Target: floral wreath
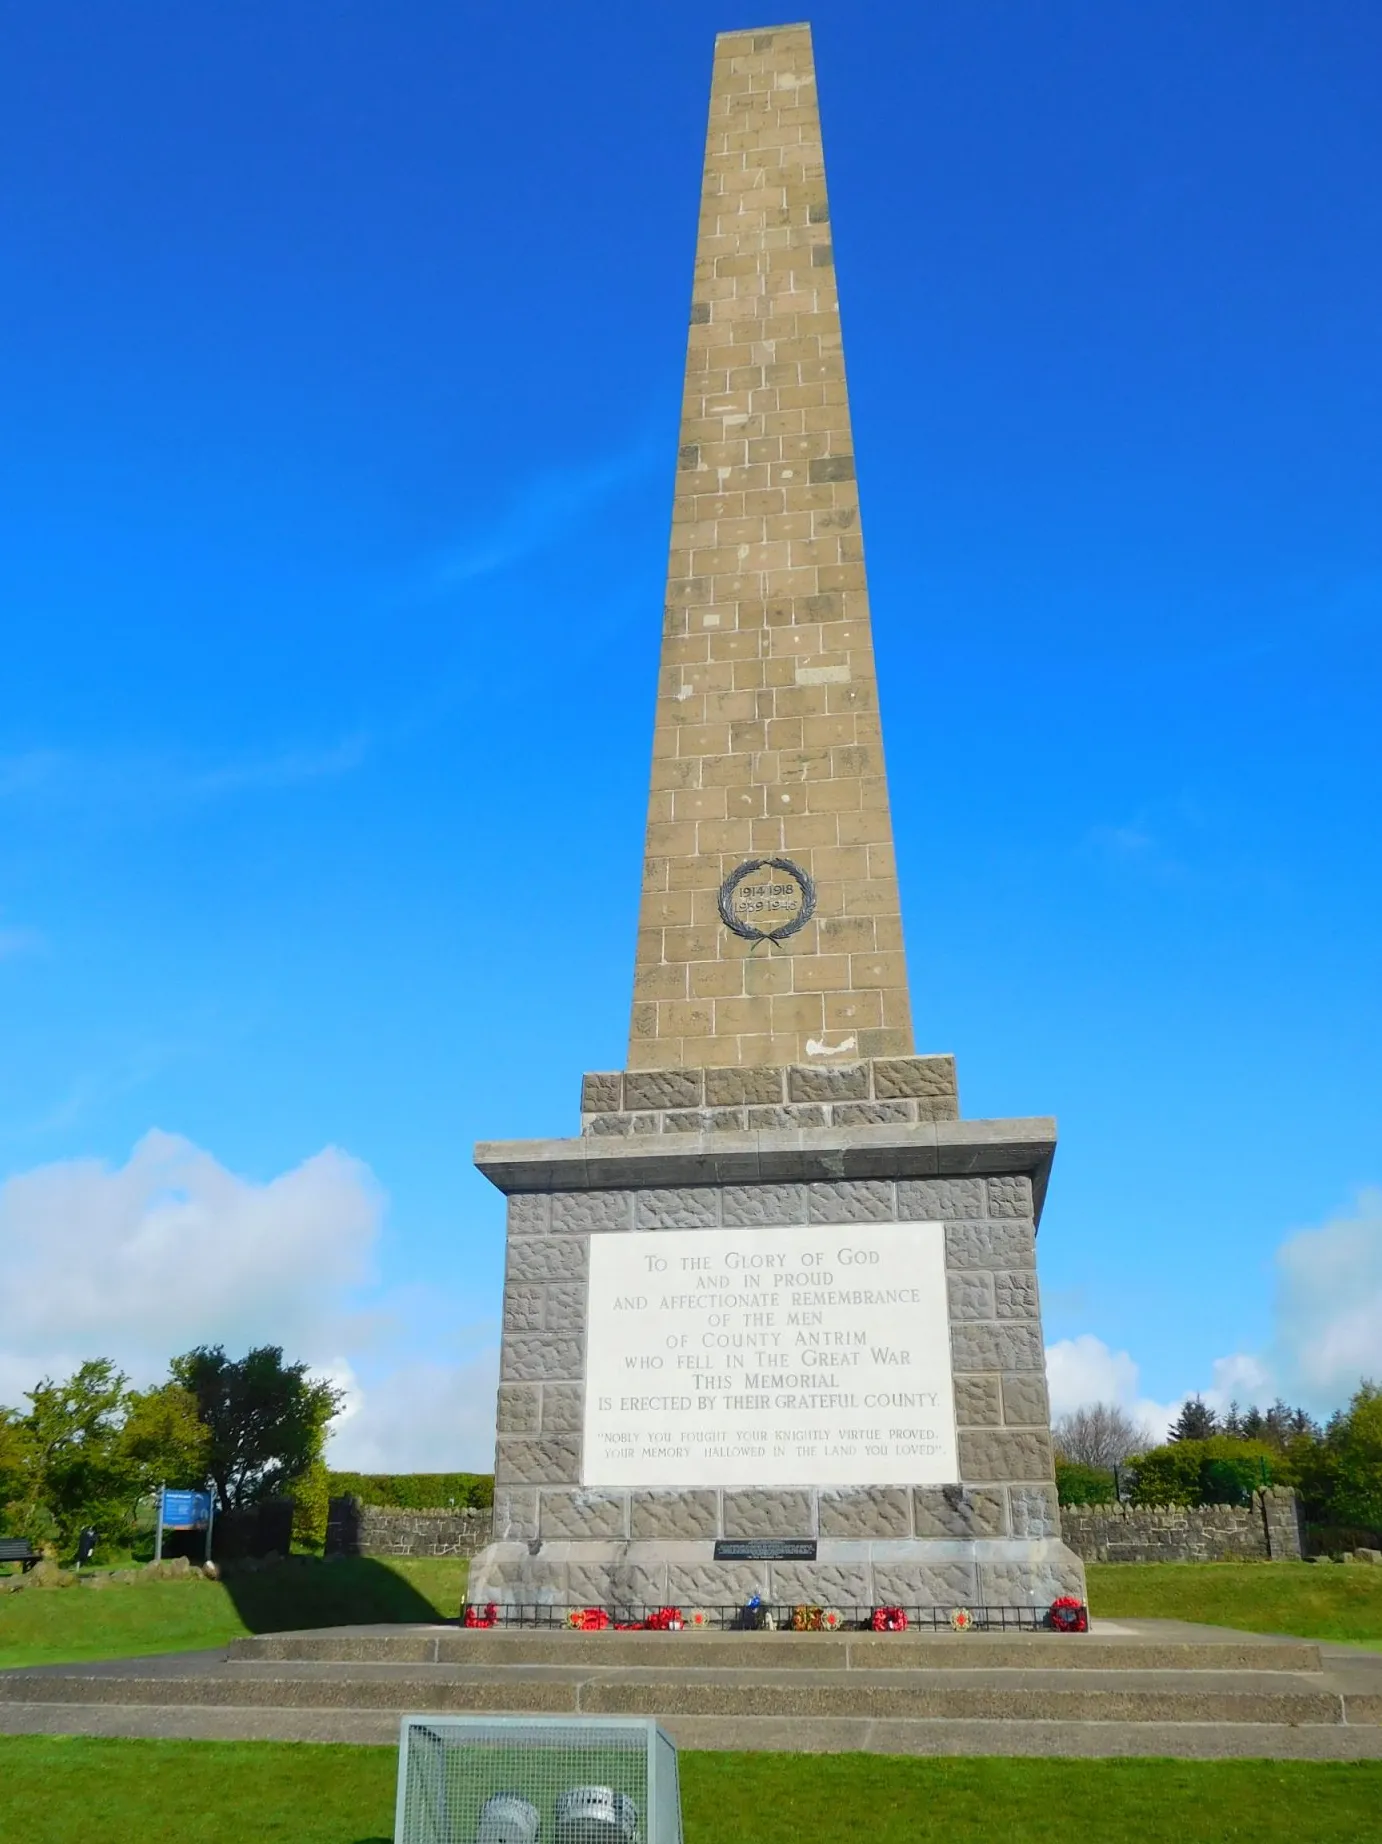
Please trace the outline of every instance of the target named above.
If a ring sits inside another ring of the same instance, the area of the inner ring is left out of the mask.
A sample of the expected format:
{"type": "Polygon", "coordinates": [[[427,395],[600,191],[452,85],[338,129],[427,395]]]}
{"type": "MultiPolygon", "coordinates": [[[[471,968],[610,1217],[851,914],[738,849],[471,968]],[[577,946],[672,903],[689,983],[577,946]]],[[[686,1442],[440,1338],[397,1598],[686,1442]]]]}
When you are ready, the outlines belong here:
{"type": "Polygon", "coordinates": [[[1059,1596],[1051,1605],[1048,1616],[1051,1627],[1058,1632],[1083,1633],[1089,1631],[1089,1619],[1087,1607],[1077,1596],[1059,1596]]]}
{"type": "Polygon", "coordinates": [[[878,1607],[873,1610],[870,1623],[873,1632],[893,1632],[906,1630],[909,1621],[903,1607],[878,1607]]]}
{"type": "Polygon", "coordinates": [[[791,1629],[796,1632],[815,1631],[823,1630],[824,1618],[824,1609],[818,1605],[800,1604],[793,1608],[791,1620],[791,1629]]]}
{"type": "Polygon", "coordinates": [[[953,1610],[950,1615],[950,1626],[957,1632],[967,1632],[973,1629],[975,1625],[975,1618],[969,1609],[960,1607],[953,1610]]]}
{"type": "Polygon", "coordinates": [[[822,1611],[821,1626],[823,1630],[832,1631],[839,1630],[843,1624],[843,1616],[839,1609],[833,1608],[827,1608],[822,1611]]]}
{"type": "Polygon", "coordinates": [[[463,1626],[468,1629],[493,1628],[498,1624],[498,1604],[491,1601],[482,1610],[478,1605],[467,1603],[463,1615],[463,1626]]]}
{"type": "Polygon", "coordinates": [[[602,1608],[588,1607],[586,1608],[573,1608],[567,1611],[566,1622],[568,1627],[580,1631],[597,1631],[607,1629],[611,1624],[610,1617],[602,1608]]]}

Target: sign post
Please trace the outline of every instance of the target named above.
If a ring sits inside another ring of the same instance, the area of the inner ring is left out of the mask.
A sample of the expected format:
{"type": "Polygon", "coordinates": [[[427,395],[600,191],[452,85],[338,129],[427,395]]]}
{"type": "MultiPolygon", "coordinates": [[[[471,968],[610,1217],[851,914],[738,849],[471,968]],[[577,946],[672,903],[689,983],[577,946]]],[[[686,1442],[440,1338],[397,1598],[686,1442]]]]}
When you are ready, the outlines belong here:
{"type": "Polygon", "coordinates": [[[163,1534],[165,1530],[206,1530],[205,1550],[206,1559],[210,1560],[212,1528],[214,1521],[214,1495],[211,1491],[171,1490],[163,1485],[160,1489],[154,1561],[159,1562],[162,1558],[163,1534]]]}

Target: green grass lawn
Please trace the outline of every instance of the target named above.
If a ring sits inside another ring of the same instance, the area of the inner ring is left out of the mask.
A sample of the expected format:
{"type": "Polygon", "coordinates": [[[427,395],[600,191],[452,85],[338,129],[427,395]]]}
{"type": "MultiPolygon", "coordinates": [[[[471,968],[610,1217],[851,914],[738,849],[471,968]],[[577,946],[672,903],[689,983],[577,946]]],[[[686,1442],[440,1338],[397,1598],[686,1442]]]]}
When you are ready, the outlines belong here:
{"type": "MultiPolygon", "coordinates": [[[[689,1754],[680,1757],[687,1844],[835,1844],[865,1836],[875,1844],[1061,1844],[1096,1837],[1138,1840],[1138,1844],[1296,1844],[1361,1844],[1382,1834],[1382,1763],[1324,1764],[1257,1762],[931,1760],[859,1755],[821,1756],[689,1754]]],[[[186,1840],[216,1837],[230,1844],[390,1844],[397,1754],[393,1749],[278,1743],[210,1743],[0,1736],[0,1832],[30,1844],[186,1844],[186,1840]]]]}
{"type": "Polygon", "coordinates": [[[1346,1566],[1297,1563],[1159,1563],[1155,1564],[1090,1564],[1087,1568],[1089,1601],[1095,1616],[1179,1619],[1248,1630],[1378,1647],[1382,1645],[1382,1569],[1361,1565],[1346,1566]]]}
{"type": "Polygon", "coordinates": [[[0,1668],[215,1647],[249,1633],[333,1625],[456,1618],[463,1596],[467,1566],[463,1559],[298,1561],[218,1583],[195,1577],[92,1589],[88,1587],[31,1590],[0,1595],[0,1668]]]}

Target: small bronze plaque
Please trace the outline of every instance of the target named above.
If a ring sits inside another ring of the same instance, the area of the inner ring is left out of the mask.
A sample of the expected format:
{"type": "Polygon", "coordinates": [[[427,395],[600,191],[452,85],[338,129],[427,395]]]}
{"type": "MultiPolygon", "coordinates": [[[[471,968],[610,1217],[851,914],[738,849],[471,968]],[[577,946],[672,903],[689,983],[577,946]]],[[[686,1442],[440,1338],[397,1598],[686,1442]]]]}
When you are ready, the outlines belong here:
{"type": "Polygon", "coordinates": [[[817,1557],[817,1542],[813,1539],[750,1539],[730,1540],[720,1539],[714,1543],[714,1561],[815,1561],[817,1557]]]}
{"type": "Polygon", "coordinates": [[[720,916],[729,930],[749,940],[782,940],[800,930],[812,916],[816,900],[815,886],[809,874],[786,858],[751,859],[739,865],[722,884],[718,898],[720,916]]]}

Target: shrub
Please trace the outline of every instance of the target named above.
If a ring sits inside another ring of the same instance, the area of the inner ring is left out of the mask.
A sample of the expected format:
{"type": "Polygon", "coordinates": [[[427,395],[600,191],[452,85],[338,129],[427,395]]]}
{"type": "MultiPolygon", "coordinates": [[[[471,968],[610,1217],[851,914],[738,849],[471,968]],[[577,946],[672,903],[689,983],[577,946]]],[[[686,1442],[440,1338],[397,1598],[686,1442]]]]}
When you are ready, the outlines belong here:
{"type": "Polygon", "coordinates": [[[431,1509],[478,1509],[493,1505],[493,1475],[464,1473],[389,1475],[371,1475],[352,1472],[332,1471],[327,1474],[329,1497],[356,1495],[364,1505],[416,1510],[431,1509]]]}
{"type": "Polygon", "coordinates": [[[1112,1503],[1116,1498],[1114,1476],[1111,1469],[1058,1460],[1055,1466],[1055,1472],[1059,1502],[1063,1505],[1084,1505],[1112,1503]]]}
{"type": "Polygon", "coordinates": [[[329,1474],[323,1461],[313,1461],[288,1490],[293,1504],[292,1521],[292,1537],[294,1542],[318,1551],[324,1548],[327,1528],[329,1497],[329,1474]]]}
{"type": "Polygon", "coordinates": [[[1281,1456],[1263,1442],[1216,1435],[1203,1440],[1183,1438],[1151,1450],[1135,1462],[1131,1495],[1134,1503],[1145,1505],[1169,1505],[1246,1504],[1254,1490],[1265,1484],[1289,1483],[1281,1456]]]}

